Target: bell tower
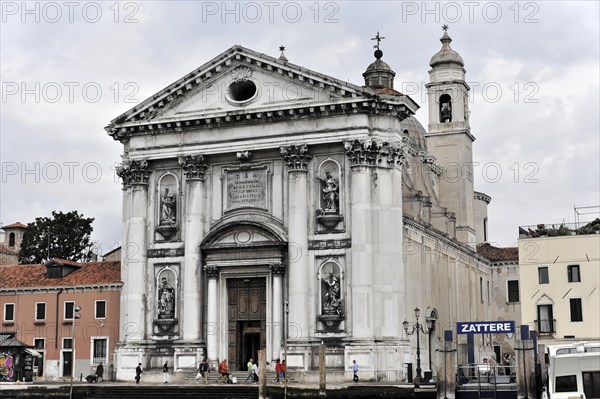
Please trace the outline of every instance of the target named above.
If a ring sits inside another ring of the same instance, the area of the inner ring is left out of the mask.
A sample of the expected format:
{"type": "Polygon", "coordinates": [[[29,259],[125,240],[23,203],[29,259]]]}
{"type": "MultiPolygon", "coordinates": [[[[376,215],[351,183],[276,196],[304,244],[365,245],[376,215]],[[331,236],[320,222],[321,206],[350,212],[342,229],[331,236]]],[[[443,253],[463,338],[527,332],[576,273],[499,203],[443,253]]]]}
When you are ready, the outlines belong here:
{"type": "Polygon", "coordinates": [[[451,39],[447,32],[448,26],[443,25],[444,34],[441,38],[442,47],[431,59],[430,82],[426,85],[428,98],[429,122],[426,137],[428,149],[437,159],[443,169],[443,173],[440,179],[440,197],[450,212],[454,212],[456,216],[456,236],[459,241],[474,247],[476,242],[475,234],[473,209],[474,193],[472,146],[475,137],[470,133],[468,101],[470,89],[465,80],[464,62],[461,56],[450,47],[451,39]]]}

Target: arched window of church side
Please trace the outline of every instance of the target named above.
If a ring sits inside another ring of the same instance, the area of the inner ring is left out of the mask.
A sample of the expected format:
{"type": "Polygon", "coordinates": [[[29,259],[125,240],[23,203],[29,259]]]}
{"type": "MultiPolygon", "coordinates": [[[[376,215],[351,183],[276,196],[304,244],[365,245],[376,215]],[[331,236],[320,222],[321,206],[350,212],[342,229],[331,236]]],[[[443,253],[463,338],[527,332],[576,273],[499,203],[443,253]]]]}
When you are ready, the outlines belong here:
{"type": "Polygon", "coordinates": [[[175,319],[176,311],[176,298],[177,276],[173,270],[167,267],[160,271],[157,275],[156,285],[157,289],[156,303],[157,315],[157,319],[175,319]]]}
{"type": "Polygon", "coordinates": [[[343,308],[342,287],[341,289],[342,280],[341,269],[334,261],[328,261],[323,264],[320,271],[321,301],[322,315],[330,315],[343,316],[343,308]]]}
{"type": "Polygon", "coordinates": [[[9,247],[14,247],[15,245],[15,233],[10,233],[9,238],[9,247]]]}
{"type": "Polygon", "coordinates": [[[487,235],[488,237],[488,218],[486,217],[484,217],[483,222],[483,228],[484,242],[487,242],[488,240],[487,235]]]}
{"type": "Polygon", "coordinates": [[[446,94],[441,95],[439,100],[440,114],[440,122],[447,123],[452,121],[452,103],[450,95],[446,94]]]}

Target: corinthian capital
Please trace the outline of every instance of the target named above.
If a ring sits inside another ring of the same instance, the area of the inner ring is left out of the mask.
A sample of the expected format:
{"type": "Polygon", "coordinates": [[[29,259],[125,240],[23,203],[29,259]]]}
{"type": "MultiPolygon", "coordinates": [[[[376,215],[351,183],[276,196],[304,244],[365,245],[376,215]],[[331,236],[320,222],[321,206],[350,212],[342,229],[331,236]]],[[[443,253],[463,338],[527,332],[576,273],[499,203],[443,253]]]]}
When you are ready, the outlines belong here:
{"type": "Polygon", "coordinates": [[[362,142],[355,140],[353,141],[344,143],[346,153],[352,166],[370,166],[391,167],[404,159],[404,153],[400,147],[389,143],[376,140],[369,140],[362,142]]]}
{"type": "Polygon", "coordinates": [[[289,170],[302,171],[307,171],[308,162],[312,157],[308,152],[308,145],[295,146],[297,145],[293,145],[286,147],[281,147],[281,153],[283,158],[287,165],[289,170]]]}
{"type": "Polygon", "coordinates": [[[135,160],[124,160],[121,164],[116,167],[116,174],[122,178],[124,187],[135,185],[147,185],[150,173],[147,160],[141,160],[137,161],[135,160]]]}
{"type": "Polygon", "coordinates": [[[178,162],[184,171],[186,178],[189,180],[195,179],[204,181],[205,176],[205,172],[208,167],[205,162],[203,155],[197,154],[199,155],[182,156],[178,158],[178,162]]]}

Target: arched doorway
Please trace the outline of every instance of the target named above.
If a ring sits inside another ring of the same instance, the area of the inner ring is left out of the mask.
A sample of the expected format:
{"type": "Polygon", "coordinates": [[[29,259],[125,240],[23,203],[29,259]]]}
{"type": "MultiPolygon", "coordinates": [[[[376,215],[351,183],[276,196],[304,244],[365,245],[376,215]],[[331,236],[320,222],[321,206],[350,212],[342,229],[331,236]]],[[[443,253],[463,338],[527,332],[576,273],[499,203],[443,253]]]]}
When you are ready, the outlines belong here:
{"type": "Polygon", "coordinates": [[[282,227],[271,220],[258,220],[256,215],[247,215],[248,220],[240,216],[214,227],[202,244],[204,274],[207,282],[207,329],[214,325],[219,326],[216,331],[207,331],[207,349],[209,360],[227,359],[231,370],[243,370],[250,356],[256,360],[259,349],[267,349],[267,357],[273,358],[280,349],[283,330],[283,276],[287,251],[287,243],[282,227]],[[216,333],[218,340],[213,339],[216,333]]]}

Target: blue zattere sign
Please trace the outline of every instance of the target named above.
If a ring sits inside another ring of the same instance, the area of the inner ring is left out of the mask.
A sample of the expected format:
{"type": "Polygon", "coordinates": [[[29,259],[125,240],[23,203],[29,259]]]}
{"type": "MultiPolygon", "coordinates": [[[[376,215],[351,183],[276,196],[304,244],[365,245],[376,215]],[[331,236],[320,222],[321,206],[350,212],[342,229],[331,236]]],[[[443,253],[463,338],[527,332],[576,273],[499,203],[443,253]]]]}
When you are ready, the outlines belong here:
{"type": "Polygon", "coordinates": [[[457,334],[476,334],[499,333],[514,333],[515,329],[515,321],[483,321],[479,322],[457,322],[457,334]]]}

